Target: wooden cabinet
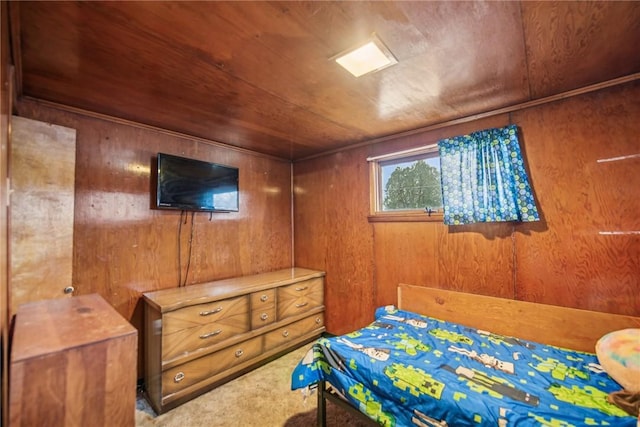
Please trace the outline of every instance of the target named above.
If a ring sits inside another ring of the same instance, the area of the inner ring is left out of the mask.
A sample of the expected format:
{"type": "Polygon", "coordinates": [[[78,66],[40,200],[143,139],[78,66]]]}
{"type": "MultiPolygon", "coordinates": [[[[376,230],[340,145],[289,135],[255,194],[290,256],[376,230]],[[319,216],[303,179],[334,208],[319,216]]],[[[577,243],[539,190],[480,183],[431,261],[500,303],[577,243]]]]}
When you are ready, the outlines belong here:
{"type": "Polygon", "coordinates": [[[145,380],[148,399],[156,412],[162,413],[285,352],[316,338],[324,331],[324,272],[300,268],[290,268],[277,271],[152,292],[144,294],[145,308],[145,380]]]}
{"type": "Polygon", "coordinates": [[[11,426],[134,426],[135,422],[137,343],[137,330],[97,294],[60,299],[47,300],[24,304],[19,307],[15,319],[11,355],[10,378],[10,403],[9,414],[11,426]]]}

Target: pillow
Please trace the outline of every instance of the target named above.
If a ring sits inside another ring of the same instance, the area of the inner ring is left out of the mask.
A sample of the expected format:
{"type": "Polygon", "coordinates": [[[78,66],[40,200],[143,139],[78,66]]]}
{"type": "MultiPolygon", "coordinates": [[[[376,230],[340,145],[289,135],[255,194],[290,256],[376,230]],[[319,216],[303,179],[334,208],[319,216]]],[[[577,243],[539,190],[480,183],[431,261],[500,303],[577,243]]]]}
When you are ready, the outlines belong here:
{"type": "Polygon", "coordinates": [[[640,329],[625,329],[606,334],[597,341],[596,346],[596,354],[600,364],[608,374],[626,390],[632,392],[640,392],[640,329]]]}

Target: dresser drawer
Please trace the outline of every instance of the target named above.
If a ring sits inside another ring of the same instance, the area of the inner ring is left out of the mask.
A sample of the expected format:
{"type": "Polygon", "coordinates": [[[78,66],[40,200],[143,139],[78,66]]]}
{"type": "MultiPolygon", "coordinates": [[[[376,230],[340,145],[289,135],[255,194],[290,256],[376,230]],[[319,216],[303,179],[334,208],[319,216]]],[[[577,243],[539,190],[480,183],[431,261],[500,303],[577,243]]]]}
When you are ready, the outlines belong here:
{"type": "Polygon", "coordinates": [[[163,396],[167,396],[240,364],[257,356],[262,352],[262,337],[257,337],[249,340],[213,353],[167,370],[162,373],[162,382],[163,396]]]}
{"type": "Polygon", "coordinates": [[[314,278],[309,280],[278,288],[277,293],[277,315],[279,320],[288,317],[301,313],[320,306],[323,304],[323,278],[314,278]]]}
{"type": "Polygon", "coordinates": [[[272,323],[276,320],[276,312],[275,306],[266,309],[256,310],[252,312],[251,319],[251,328],[256,329],[268,325],[272,323]]]}
{"type": "Polygon", "coordinates": [[[319,314],[308,317],[281,328],[265,334],[265,351],[284,345],[306,334],[324,326],[324,317],[323,313],[319,313],[319,314]]]}
{"type": "Polygon", "coordinates": [[[255,292],[250,295],[251,307],[252,311],[251,318],[251,326],[253,330],[273,323],[276,319],[276,312],[275,308],[276,304],[276,294],[275,289],[270,289],[259,292],[255,292]]]}
{"type": "Polygon", "coordinates": [[[162,345],[162,358],[166,361],[187,353],[216,344],[235,335],[249,331],[250,327],[249,305],[247,296],[243,296],[205,304],[192,306],[166,313],[163,316],[162,345]]]}
{"type": "Polygon", "coordinates": [[[275,289],[270,289],[259,292],[251,293],[250,298],[252,311],[265,309],[275,307],[275,289]]]}

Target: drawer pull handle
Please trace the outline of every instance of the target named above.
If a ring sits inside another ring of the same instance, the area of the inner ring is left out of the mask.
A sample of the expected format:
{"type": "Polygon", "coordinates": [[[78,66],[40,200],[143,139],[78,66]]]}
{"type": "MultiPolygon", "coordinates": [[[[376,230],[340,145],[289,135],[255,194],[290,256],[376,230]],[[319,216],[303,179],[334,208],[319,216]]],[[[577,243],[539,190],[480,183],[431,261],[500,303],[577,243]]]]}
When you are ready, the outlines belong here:
{"type": "Polygon", "coordinates": [[[318,324],[322,323],[321,322],[321,317],[320,319],[319,317],[315,319],[315,323],[318,324]]]}
{"type": "Polygon", "coordinates": [[[235,356],[238,358],[242,356],[243,356],[244,353],[242,349],[238,349],[235,353],[235,356]]]}
{"type": "Polygon", "coordinates": [[[217,335],[221,333],[223,331],[219,329],[220,330],[218,330],[204,334],[199,336],[200,339],[206,339],[217,335]]]}
{"type": "Polygon", "coordinates": [[[287,330],[283,331],[282,336],[286,338],[287,337],[289,336],[289,332],[290,331],[287,330]]]}
{"type": "Polygon", "coordinates": [[[305,287],[298,287],[294,289],[297,291],[303,291],[308,289],[308,286],[303,286],[305,287]]]}
{"type": "Polygon", "coordinates": [[[202,311],[199,313],[201,317],[202,316],[206,316],[214,314],[219,312],[222,311],[222,307],[219,307],[213,310],[207,311],[202,311]]]}
{"type": "Polygon", "coordinates": [[[305,303],[296,304],[296,308],[300,308],[304,307],[308,305],[308,302],[303,302],[305,303]]]}
{"type": "Polygon", "coordinates": [[[185,377],[185,374],[182,372],[178,372],[174,377],[174,382],[177,383],[181,382],[185,377]]]}
{"type": "Polygon", "coordinates": [[[263,295],[260,297],[260,301],[265,302],[268,300],[268,295],[263,295]]]}
{"type": "Polygon", "coordinates": [[[269,317],[267,313],[262,313],[260,317],[261,320],[266,321],[268,318],[269,317]]]}

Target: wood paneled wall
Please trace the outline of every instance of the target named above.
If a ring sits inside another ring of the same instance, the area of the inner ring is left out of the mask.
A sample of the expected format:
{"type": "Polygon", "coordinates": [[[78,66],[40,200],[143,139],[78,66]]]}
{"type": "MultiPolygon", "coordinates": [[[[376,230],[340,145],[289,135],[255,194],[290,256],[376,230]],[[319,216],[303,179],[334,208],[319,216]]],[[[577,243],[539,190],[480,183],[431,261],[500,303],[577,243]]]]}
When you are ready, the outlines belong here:
{"type": "Polygon", "coordinates": [[[190,269],[185,283],[190,284],[290,267],[292,262],[291,185],[291,162],[231,149],[154,130],[65,111],[25,99],[18,106],[20,116],[77,129],[76,155],[73,283],[77,295],[99,293],[141,332],[143,323],[142,304],[138,301],[143,292],[174,287],[185,280],[189,254],[189,240],[192,240],[190,269]],[[152,171],[158,151],[240,167],[240,208],[238,213],[196,213],[191,227],[191,214],[184,218],[179,211],[151,209],[153,186],[152,171]]]}
{"type": "Polygon", "coordinates": [[[521,127],[533,185],[544,219],[543,225],[523,225],[515,235],[517,262],[515,281],[518,299],[628,315],[640,315],[640,81],[625,86],[581,96],[552,104],[514,113],[512,120],[521,127]]]}
{"type": "Polygon", "coordinates": [[[2,0],[0,4],[0,202],[0,242],[0,387],[0,425],[8,425],[8,390],[9,330],[10,322],[8,302],[10,298],[7,280],[8,260],[8,212],[5,202],[8,198],[7,191],[9,136],[11,119],[12,101],[12,90],[13,86],[10,55],[8,8],[8,1],[2,0]]]}
{"type": "Polygon", "coordinates": [[[367,156],[367,149],[356,149],[343,152],[294,165],[294,249],[296,265],[326,271],[325,286],[326,325],[328,330],[334,333],[349,332],[350,326],[361,324],[371,316],[373,293],[373,239],[372,230],[366,219],[369,211],[368,176],[368,165],[361,160],[367,156]]]}
{"type": "Polygon", "coordinates": [[[342,333],[371,322],[375,306],[396,303],[396,286],[400,282],[557,305],[631,315],[640,315],[640,181],[640,83],[636,82],[520,111],[388,141],[370,147],[332,154],[294,164],[295,261],[327,271],[327,327],[329,332],[342,333]],[[521,129],[523,150],[543,220],[532,224],[491,224],[450,227],[435,222],[367,223],[369,186],[366,157],[432,143],[444,137],[515,122],[521,129]],[[635,155],[620,161],[602,162],[597,160],[635,155]]]}

